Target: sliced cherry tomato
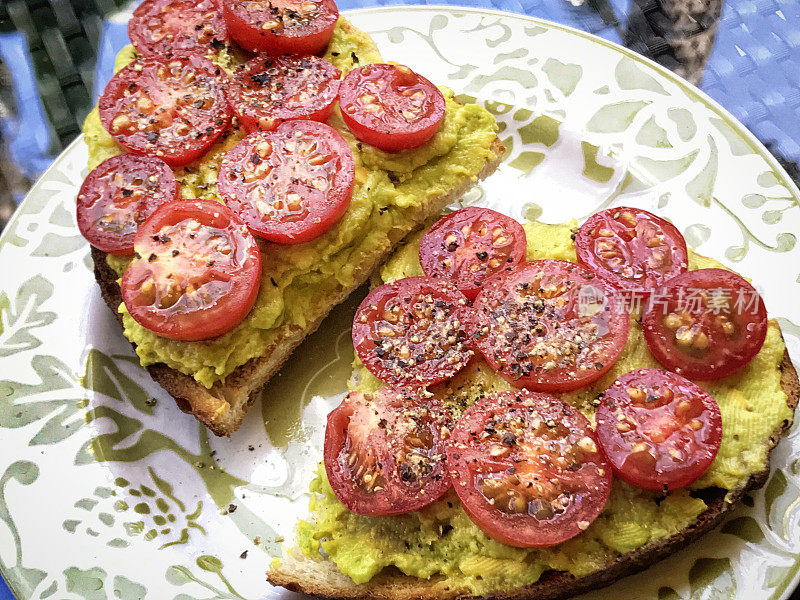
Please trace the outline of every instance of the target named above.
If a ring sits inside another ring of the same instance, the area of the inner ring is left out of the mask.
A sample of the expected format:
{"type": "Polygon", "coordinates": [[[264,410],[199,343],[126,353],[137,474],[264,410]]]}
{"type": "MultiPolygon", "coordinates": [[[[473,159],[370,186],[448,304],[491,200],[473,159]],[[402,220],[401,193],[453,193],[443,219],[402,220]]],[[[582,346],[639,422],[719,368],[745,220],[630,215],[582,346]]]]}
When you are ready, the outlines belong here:
{"type": "Polygon", "coordinates": [[[541,260],[521,265],[517,270],[489,280],[476,299],[475,336],[478,348],[496,371],[513,384],[541,391],[569,391],[588,385],[606,373],[616,361],[627,343],[630,321],[620,294],[612,285],[580,265],[560,260],[541,260]]]}
{"type": "Polygon", "coordinates": [[[223,83],[227,77],[217,66],[201,56],[184,56],[164,59],[154,57],[139,59],[125,67],[112,77],[99,101],[99,113],[102,124],[116,141],[133,153],[161,158],[171,166],[182,166],[202,155],[227,127],[230,119],[230,109],[223,92],[223,83]]]}
{"type": "Polygon", "coordinates": [[[374,394],[367,396],[359,392],[351,392],[337,408],[329,414],[324,443],[324,462],[329,481],[338,499],[353,513],[372,516],[398,514],[423,508],[439,498],[451,487],[445,464],[446,440],[452,427],[452,422],[446,410],[435,400],[424,400],[387,388],[383,388],[374,394]]]}
{"type": "Polygon", "coordinates": [[[372,291],[359,306],[353,322],[352,337],[357,355],[367,369],[382,381],[391,385],[426,386],[449,379],[468,363],[474,353],[465,326],[472,312],[465,297],[449,282],[420,277],[410,277],[380,286],[372,291]]]}
{"type": "Polygon", "coordinates": [[[338,9],[334,0],[222,0],[224,15],[231,37],[245,49],[256,52],[267,52],[273,54],[295,53],[300,54],[316,54],[326,47],[332,35],[338,19],[338,9]]]}
{"type": "Polygon", "coordinates": [[[326,124],[310,121],[290,121],[282,124],[273,132],[257,132],[248,136],[227,153],[221,163],[218,179],[218,188],[229,207],[241,217],[254,233],[270,241],[286,244],[294,244],[312,240],[325,233],[344,215],[351,201],[354,178],[354,160],[348,144],[336,130],[326,124]]]}
{"type": "Polygon", "coordinates": [[[670,369],[692,380],[715,380],[732,374],[747,365],[760,350],[765,340],[768,327],[766,308],[760,295],[746,280],[733,272],[722,269],[700,269],[679,275],[654,292],[647,306],[643,319],[644,336],[650,350],[657,360],[670,369]]]}
{"type": "Polygon", "coordinates": [[[283,121],[294,120],[305,120],[324,121],[329,117],[337,97],[341,72],[329,62],[316,56],[284,56],[276,57],[262,55],[252,59],[236,72],[229,90],[229,97],[234,111],[247,131],[272,130],[283,121]]]}
{"type": "Polygon", "coordinates": [[[715,400],[700,387],[679,375],[658,369],[643,369],[630,372],[617,379],[607,390],[596,413],[597,435],[601,448],[611,463],[615,474],[632,485],[651,490],[667,491],[687,486],[701,476],[712,463],[720,447],[722,436],[722,423],[720,410],[715,400]]]}
{"type": "Polygon", "coordinates": [[[131,316],[144,327],[164,337],[178,340],[193,341],[214,338],[231,330],[243,320],[253,306],[259,289],[261,268],[260,252],[256,241],[241,221],[221,203],[208,200],[174,200],[161,205],[140,227],[135,239],[135,258],[123,275],[121,286],[123,300],[131,316]]]}
{"type": "Polygon", "coordinates": [[[386,151],[393,152],[419,147],[431,139],[438,129],[445,115],[445,100],[440,90],[428,80],[404,65],[370,64],[350,71],[343,80],[339,90],[343,120],[359,140],[386,151]]]}
{"type": "Polygon", "coordinates": [[[599,448],[588,420],[574,408],[553,396],[521,390],[493,394],[480,399],[462,415],[452,433],[447,453],[448,470],[455,490],[467,514],[486,534],[505,544],[520,547],[543,547],[560,543],[586,530],[603,509],[611,491],[612,469],[599,448]]]}
{"type": "Polygon", "coordinates": [[[503,270],[509,270],[525,259],[527,245],[525,231],[517,221],[487,208],[467,207],[456,211],[442,218],[421,238],[419,253],[420,263],[425,274],[430,277],[450,279],[468,299],[474,300],[485,280],[503,270]]]}
{"type": "Polygon", "coordinates": [[[154,212],[157,207],[167,201],[177,199],[178,186],[172,171],[163,161],[150,157],[142,157],[129,154],[121,154],[108,159],[91,171],[84,181],[77,196],[77,223],[82,235],[94,246],[107,253],[132,255],[134,251],[134,238],[139,225],[154,212]]]}
{"type": "Polygon", "coordinates": [[[169,56],[176,54],[192,53],[204,56],[214,49],[223,47],[227,36],[226,26],[220,9],[215,0],[144,0],[134,11],[128,25],[128,34],[131,42],[140,54],[148,56],[152,55],[169,56]]]}
{"type": "Polygon", "coordinates": [[[575,247],[579,262],[614,284],[628,296],[646,300],[654,288],[661,286],[668,280],[686,271],[688,267],[688,256],[686,243],[681,233],[669,222],[641,209],[624,207],[603,210],[590,217],[580,228],[575,239],[575,247]]]}

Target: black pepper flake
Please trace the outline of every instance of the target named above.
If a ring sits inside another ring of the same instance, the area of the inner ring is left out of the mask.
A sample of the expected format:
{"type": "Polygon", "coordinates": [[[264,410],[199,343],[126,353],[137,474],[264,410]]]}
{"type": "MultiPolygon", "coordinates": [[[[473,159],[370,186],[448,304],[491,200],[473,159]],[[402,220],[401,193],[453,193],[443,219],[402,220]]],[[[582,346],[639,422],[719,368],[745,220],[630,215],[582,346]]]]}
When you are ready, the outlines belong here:
{"type": "Polygon", "coordinates": [[[488,257],[488,253],[484,251],[482,251],[476,253],[476,257],[481,261],[485,261],[488,257]]]}
{"type": "Polygon", "coordinates": [[[251,74],[250,77],[253,82],[259,85],[264,85],[268,84],[271,80],[271,76],[265,72],[260,72],[262,73],[251,74]]]}
{"type": "Polygon", "coordinates": [[[172,250],[172,256],[175,257],[179,255],[180,253],[180,251],[176,249],[172,250]]]}
{"type": "Polygon", "coordinates": [[[207,136],[211,136],[214,132],[214,127],[210,126],[206,128],[205,133],[207,136]]]}
{"type": "Polygon", "coordinates": [[[502,439],[502,444],[506,446],[512,446],[516,443],[516,439],[517,439],[515,434],[509,432],[504,435],[502,439]]]}
{"type": "Polygon", "coordinates": [[[126,188],[122,188],[122,193],[123,197],[128,197],[132,196],[133,192],[132,190],[126,188]]]}
{"type": "Polygon", "coordinates": [[[211,47],[215,50],[221,50],[225,48],[225,42],[214,37],[210,43],[211,47]]]}
{"type": "Polygon", "coordinates": [[[401,181],[393,171],[387,171],[387,175],[390,181],[394,184],[397,184],[401,181]]]}
{"type": "Polygon", "coordinates": [[[270,280],[271,284],[275,287],[278,287],[278,285],[272,276],[271,278],[270,276],[270,280]]]}
{"type": "Polygon", "coordinates": [[[159,135],[160,135],[158,131],[150,131],[146,133],[146,137],[147,141],[151,143],[155,143],[159,139],[159,135]]]}
{"type": "Polygon", "coordinates": [[[336,57],[337,57],[341,54],[338,52],[333,52],[332,51],[331,56],[336,57]]]}
{"type": "Polygon", "coordinates": [[[351,58],[353,63],[358,64],[361,62],[355,53],[356,52],[351,52],[351,58]]]}
{"type": "Polygon", "coordinates": [[[254,153],[250,158],[250,162],[255,165],[261,164],[262,160],[258,154],[254,153]]]}
{"type": "Polygon", "coordinates": [[[152,262],[156,260],[157,259],[157,255],[155,253],[151,253],[148,258],[148,262],[152,262]]]}
{"type": "Polygon", "coordinates": [[[244,550],[240,555],[241,560],[242,559],[246,559],[248,554],[248,550],[244,550]]]}
{"type": "Polygon", "coordinates": [[[236,511],[238,507],[237,505],[231,503],[228,507],[228,513],[232,513],[236,511]]]}

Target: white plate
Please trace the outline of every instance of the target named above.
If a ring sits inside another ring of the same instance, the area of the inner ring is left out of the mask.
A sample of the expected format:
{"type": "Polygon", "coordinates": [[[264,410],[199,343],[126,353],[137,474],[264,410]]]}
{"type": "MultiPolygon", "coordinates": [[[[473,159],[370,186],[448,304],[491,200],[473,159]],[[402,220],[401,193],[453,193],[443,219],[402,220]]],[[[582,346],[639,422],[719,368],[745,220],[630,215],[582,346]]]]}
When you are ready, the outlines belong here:
{"type": "MultiPolygon", "coordinates": [[[[262,598],[278,595],[265,581],[266,566],[285,538],[291,544],[295,522],[306,507],[306,485],[318,460],[326,411],[341,397],[352,356],[348,332],[354,300],[339,308],[273,381],[232,440],[212,438],[141,370],[93,281],[88,249],[75,227],[74,196],[86,172],[86,149],[81,139],[72,145],[37,183],[2,236],[0,294],[0,428],[0,561],[3,574],[19,598],[151,599],[262,598]]],[[[676,76],[633,53],[582,32],[519,15],[447,7],[360,10],[348,14],[354,23],[373,35],[387,59],[395,59],[485,105],[497,115],[510,155],[499,171],[466,199],[521,216],[555,222],[582,217],[613,203],[652,209],[674,221],[690,245],[751,277],[782,326],[793,358],[800,358],[800,266],[798,190],[764,148],[724,110],[676,76]]],[[[629,598],[777,598],[786,596],[798,574],[800,463],[791,461],[800,451],[796,431],[774,452],[774,471],[766,488],[749,496],[721,528],[641,575],[627,578],[603,594],[629,598]]]]}

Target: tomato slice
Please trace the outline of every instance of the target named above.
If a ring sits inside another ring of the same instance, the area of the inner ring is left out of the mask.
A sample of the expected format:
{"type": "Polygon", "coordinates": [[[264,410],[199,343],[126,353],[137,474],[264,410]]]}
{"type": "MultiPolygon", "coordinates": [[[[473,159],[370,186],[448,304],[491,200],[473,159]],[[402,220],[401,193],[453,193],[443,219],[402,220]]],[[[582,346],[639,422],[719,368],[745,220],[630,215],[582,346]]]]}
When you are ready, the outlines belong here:
{"type": "Polygon", "coordinates": [[[167,164],[157,158],[136,156],[131,154],[121,154],[106,160],[89,173],[78,192],[76,210],[78,227],[84,237],[94,246],[105,252],[123,255],[132,255],[134,251],[134,237],[139,226],[162,203],[178,198],[178,186],[172,171],[167,164]]]}
{"type": "Polygon", "coordinates": [[[657,360],[667,368],[693,380],[715,380],[733,374],[748,364],[763,346],[768,327],[766,308],[760,294],[744,279],[735,273],[722,269],[700,269],[677,276],[655,291],[648,304],[643,319],[644,336],[650,350],[657,360]]]}
{"type": "Polygon", "coordinates": [[[438,129],[445,115],[445,100],[440,90],[428,80],[404,65],[370,64],[350,71],[344,78],[340,87],[340,104],[344,121],[359,140],[386,151],[393,152],[419,147],[431,139],[438,129]]]}
{"type": "Polygon", "coordinates": [[[521,390],[493,394],[480,399],[461,416],[452,433],[447,453],[448,470],[455,490],[467,514],[486,534],[505,544],[520,547],[543,547],[561,543],[587,529],[604,507],[611,491],[612,469],[599,448],[588,420],[571,406],[550,395],[521,390]]]}
{"type": "Polygon", "coordinates": [[[651,213],[637,208],[621,207],[606,209],[591,216],[580,228],[574,240],[578,261],[615,285],[629,297],[634,297],[644,300],[650,296],[651,291],[673,277],[687,271],[688,257],[686,242],[681,233],[669,222],[651,213]]]}
{"type": "Polygon", "coordinates": [[[332,35],[339,15],[336,3],[332,0],[222,0],[224,15],[231,37],[245,49],[256,52],[267,52],[273,54],[295,53],[300,54],[316,54],[326,47],[332,35]]]}
{"type": "Polygon", "coordinates": [[[291,120],[304,120],[325,121],[330,115],[338,94],[340,71],[329,62],[316,56],[286,56],[274,57],[262,55],[252,59],[236,72],[229,90],[229,97],[234,111],[247,131],[266,130],[274,129],[281,122],[291,120]]]}
{"type": "Polygon", "coordinates": [[[421,237],[419,255],[421,267],[428,277],[445,278],[453,282],[468,299],[473,300],[481,289],[485,280],[503,270],[509,270],[525,259],[527,245],[525,231],[517,221],[487,208],[467,207],[456,211],[442,218],[421,237]]]}
{"type": "Polygon", "coordinates": [[[261,262],[258,245],[243,223],[219,201],[199,200],[174,200],[161,205],[140,227],[135,239],[135,258],[125,272],[121,282],[122,298],[131,316],[144,327],[164,337],[178,340],[193,341],[214,338],[231,330],[243,320],[254,304],[260,284],[261,262]]]}
{"type": "Polygon", "coordinates": [[[140,54],[147,56],[157,55],[166,56],[189,53],[204,56],[214,49],[223,47],[227,36],[227,30],[220,9],[215,0],[144,0],[134,11],[128,25],[128,34],[131,42],[140,54]]]}
{"type": "Polygon", "coordinates": [[[354,160],[348,144],[336,130],[326,124],[310,121],[290,121],[282,124],[273,132],[257,132],[248,136],[227,153],[221,163],[218,179],[218,187],[228,206],[241,217],[254,233],[270,241],[286,244],[294,244],[309,241],[318,237],[334,226],[346,211],[351,201],[354,178],[354,160]]]}
{"type": "Polygon", "coordinates": [[[722,436],[722,423],[720,410],[715,400],[700,387],[679,375],[658,369],[643,369],[630,372],[620,377],[609,387],[596,412],[597,435],[601,448],[610,461],[615,474],[632,485],[646,489],[666,492],[686,486],[698,479],[711,465],[720,447],[722,436]]]}
{"type": "Polygon", "coordinates": [[[446,440],[452,427],[452,422],[446,410],[435,400],[424,400],[386,387],[369,396],[352,391],[337,408],[329,414],[324,443],[324,462],[329,481],[338,499],[353,513],[372,516],[399,514],[422,508],[437,500],[451,487],[445,464],[446,440]]]}
{"type": "Polygon", "coordinates": [[[471,318],[471,310],[466,299],[451,283],[422,277],[410,277],[380,286],[372,291],[359,306],[354,319],[352,331],[353,344],[358,357],[367,369],[382,381],[391,385],[423,387],[449,379],[465,366],[474,354],[466,328],[467,320],[471,318]]]}
{"type": "Polygon", "coordinates": [[[159,157],[172,167],[185,165],[204,153],[226,128],[230,119],[230,109],[223,93],[223,83],[227,78],[218,66],[199,56],[184,56],[165,59],[154,57],[138,59],[115,74],[107,85],[99,101],[99,113],[102,124],[115,140],[132,153],[159,157]]]}
{"type": "Polygon", "coordinates": [[[560,260],[542,260],[524,264],[514,271],[488,280],[475,301],[476,314],[474,335],[478,347],[486,359],[497,372],[513,384],[541,391],[567,391],[586,386],[604,375],[616,361],[627,343],[630,321],[620,294],[612,285],[580,265],[560,260]]]}

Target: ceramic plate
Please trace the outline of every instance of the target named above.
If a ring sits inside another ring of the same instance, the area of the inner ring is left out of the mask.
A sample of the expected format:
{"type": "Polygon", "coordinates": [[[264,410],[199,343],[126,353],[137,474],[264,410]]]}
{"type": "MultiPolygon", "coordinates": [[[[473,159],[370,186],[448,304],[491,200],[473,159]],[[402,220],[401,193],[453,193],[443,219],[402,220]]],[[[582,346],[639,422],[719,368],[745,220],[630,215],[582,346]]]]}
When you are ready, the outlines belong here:
{"type": "MultiPolygon", "coordinates": [[[[99,599],[258,599],[290,594],[269,588],[264,575],[270,558],[292,541],[295,521],[306,509],[305,489],[320,456],[325,413],[341,399],[352,360],[349,326],[357,297],[338,308],[270,384],[233,439],[213,438],[154,384],[140,367],[94,284],[88,248],[75,227],[74,198],[86,171],[86,148],[80,139],[61,156],[31,192],[2,236],[0,292],[0,561],[3,575],[19,598],[99,599]]],[[[782,327],[793,358],[800,359],[800,209],[798,191],[768,152],[725,111],[674,75],[628,51],[587,34],[531,18],[482,10],[429,7],[355,11],[348,17],[374,37],[387,59],[398,59],[495,113],[509,154],[498,172],[463,200],[500,209],[514,216],[560,223],[617,203],[640,206],[671,218],[695,249],[751,277],[782,327]]],[[[800,461],[800,438],[795,430],[776,450],[769,484],[748,497],[718,530],[644,573],[617,583],[610,595],[628,598],[783,598],[796,580],[800,547],[800,461]]]]}

